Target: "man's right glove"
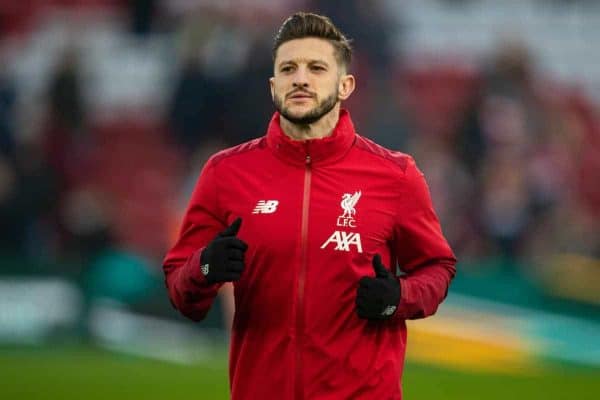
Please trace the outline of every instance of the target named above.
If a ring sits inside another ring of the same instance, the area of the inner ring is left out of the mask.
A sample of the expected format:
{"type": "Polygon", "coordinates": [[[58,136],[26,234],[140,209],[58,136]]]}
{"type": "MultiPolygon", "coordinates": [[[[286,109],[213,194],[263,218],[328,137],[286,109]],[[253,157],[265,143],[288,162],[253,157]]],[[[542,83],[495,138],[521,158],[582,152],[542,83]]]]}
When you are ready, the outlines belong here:
{"type": "Polygon", "coordinates": [[[244,254],[248,247],[246,243],[236,237],[241,225],[242,219],[238,217],[231,225],[222,232],[218,234],[216,238],[208,244],[202,252],[200,259],[200,264],[201,270],[209,284],[221,282],[229,282],[239,280],[244,268],[244,254]]]}

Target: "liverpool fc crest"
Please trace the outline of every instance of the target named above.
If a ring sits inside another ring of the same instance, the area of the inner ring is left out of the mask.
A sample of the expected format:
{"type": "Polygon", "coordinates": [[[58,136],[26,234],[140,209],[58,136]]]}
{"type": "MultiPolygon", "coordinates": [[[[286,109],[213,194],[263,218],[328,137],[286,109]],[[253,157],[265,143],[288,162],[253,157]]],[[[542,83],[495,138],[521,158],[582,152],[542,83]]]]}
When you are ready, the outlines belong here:
{"type": "Polygon", "coordinates": [[[356,205],[359,200],[361,196],[361,191],[356,191],[354,194],[346,193],[342,195],[342,200],[340,204],[343,210],[343,214],[338,217],[337,222],[337,226],[348,227],[356,227],[356,222],[354,217],[356,214],[356,205]]]}

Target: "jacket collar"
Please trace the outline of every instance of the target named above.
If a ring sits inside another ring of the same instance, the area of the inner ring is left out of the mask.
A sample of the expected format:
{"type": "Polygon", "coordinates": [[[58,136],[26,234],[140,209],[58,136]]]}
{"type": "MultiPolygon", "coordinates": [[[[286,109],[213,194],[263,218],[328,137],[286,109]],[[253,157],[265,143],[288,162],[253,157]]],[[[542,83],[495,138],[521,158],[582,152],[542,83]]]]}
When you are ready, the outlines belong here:
{"type": "Polygon", "coordinates": [[[310,156],[310,160],[311,164],[320,163],[327,163],[335,161],[345,155],[354,142],[356,135],[348,110],[341,109],[338,122],[330,136],[319,139],[312,139],[301,141],[293,140],[286,135],[281,128],[280,123],[280,115],[277,111],[273,116],[269,124],[266,137],[268,146],[278,157],[294,164],[303,165],[307,162],[307,156],[310,156]]]}

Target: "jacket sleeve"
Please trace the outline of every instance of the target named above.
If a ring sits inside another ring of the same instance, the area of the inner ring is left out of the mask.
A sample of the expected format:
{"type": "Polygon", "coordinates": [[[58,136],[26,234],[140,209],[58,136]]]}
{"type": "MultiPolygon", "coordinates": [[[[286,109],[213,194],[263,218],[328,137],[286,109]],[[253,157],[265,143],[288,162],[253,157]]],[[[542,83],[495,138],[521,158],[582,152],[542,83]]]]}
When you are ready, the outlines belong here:
{"type": "Polygon", "coordinates": [[[214,164],[210,159],[201,172],[200,177],[195,187],[176,243],[167,254],[163,263],[163,268],[165,275],[165,282],[172,305],[184,315],[192,320],[199,321],[206,317],[221,284],[208,285],[200,268],[200,256],[205,247],[219,232],[225,228],[224,219],[219,211],[217,195],[218,191],[214,164]]]}
{"type": "Polygon", "coordinates": [[[401,299],[395,315],[399,318],[406,319],[415,319],[427,317],[435,313],[439,305],[446,297],[449,285],[455,274],[456,259],[450,247],[442,233],[439,221],[434,211],[428,187],[423,174],[416,166],[414,160],[410,158],[405,171],[405,181],[402,187],[402,200],[394,230],[394,239],[393,244],[396,256],[401,269],[405,274],[399,278],[401,287],[401,299]]]}

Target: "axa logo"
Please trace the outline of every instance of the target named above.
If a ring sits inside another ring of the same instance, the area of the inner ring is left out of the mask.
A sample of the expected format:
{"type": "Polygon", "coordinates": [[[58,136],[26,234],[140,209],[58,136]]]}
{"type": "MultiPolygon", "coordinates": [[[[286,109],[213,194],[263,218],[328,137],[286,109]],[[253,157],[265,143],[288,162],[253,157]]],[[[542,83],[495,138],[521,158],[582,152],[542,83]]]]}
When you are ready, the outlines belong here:
{"type": "Polygon", "coordinates": [[[277,209],[279,202],[278,200],[259,200],[255,207],[253,211],[253,214],[269,214],[274,213],[277,209]]]}
{"type": "Polygon", "coordinates": [[[361,196],[361,191],[356,191],[354,194],[346,193],[342,195],[342,200],[340,204],[344,212],[337,218],[336,225],[342,227],[347,227],[356,228],[356,221],[354,217],[356,214],[356,205],[359,200],[361,196]]]}
{"type": "Polygon", "coordinates": [[[335,244],[334,250],[339,251],[344,251],[348,252],[351,250],[351,246],[355,246],[358,253],[363,253],[362,247],[361,238],[359,233],[340,231],[336,231],[321,245],[320,249],[324,249],[331,244],[335,244]]]}

